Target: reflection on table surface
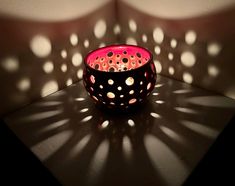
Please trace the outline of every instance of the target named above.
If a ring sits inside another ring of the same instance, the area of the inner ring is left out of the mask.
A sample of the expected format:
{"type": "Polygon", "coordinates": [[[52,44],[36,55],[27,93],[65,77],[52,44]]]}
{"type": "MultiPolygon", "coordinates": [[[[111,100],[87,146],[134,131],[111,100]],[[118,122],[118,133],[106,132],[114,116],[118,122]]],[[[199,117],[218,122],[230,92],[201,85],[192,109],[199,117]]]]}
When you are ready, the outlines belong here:
{"type": "Polygon", "coordinates": [[[164,77],[158,76],[157,83],[147,102],[133,112],[121,113],[108,112],[97,108],[85,90],[81,81],[7,116],[5,120],[8,125],[16,134],[36,155],[63,185],[171,185],[181,185],[206,152],[212,143],[231,118],[235,112],[235,101],[231,99],[164,77]]]}

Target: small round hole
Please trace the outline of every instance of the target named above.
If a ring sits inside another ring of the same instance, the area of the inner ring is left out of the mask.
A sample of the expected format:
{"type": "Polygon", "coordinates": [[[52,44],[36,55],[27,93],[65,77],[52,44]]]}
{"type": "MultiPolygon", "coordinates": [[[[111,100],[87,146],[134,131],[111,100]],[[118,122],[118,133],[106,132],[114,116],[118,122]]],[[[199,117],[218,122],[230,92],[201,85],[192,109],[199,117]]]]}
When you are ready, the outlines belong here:
{"type": "Polygon", "coordinates": [[[133,99],[129,100],[129,104],[133,104],[137,101],[134,97],[133,99]]]}
{"type": "Polygon", "coordinates": [[[137,57],[141,58],[141,54],[138,52],[136,53],[137,57]]]}
{"type": "Polygon", "coordinates": [[[128,93],[131,95],[134,94],[134,90],[132,90],[128,93]]]}
{"type": "Polygon", "coordinates": [[[114,83],[115,82],[111,79],[109,79],[108,82],[109,85],[113,85],[114,83]]]}
{"type": "Polygon", "coordinates": [[[122,60],[125,64],[126,62],[127,64],[128,60],[127,58],[123,58],[122,60]]]}
{"type": "Polygon", "coordinates": [[[126,85],[130,86],[134,84],[134,78],[132,77],[128,77],[125,82],[126,84],[126,85]]]}
{"type": "Polygon", "coordinates": [[[108,52],[107,56],[110,57],[113,55],[113,52],[108,52]]]}
{"type": "Polygon", "coordinates": [[[107,95],[107,97],[112,99],[115,98],[115,94],[111,92],[108,92],[107,95]]]}
{"type": "Polygon", "coordinates": [[[95,78],[92,74],[90,77],[91,84],[92,82],[94,85],[95,81],[95,78]]]}

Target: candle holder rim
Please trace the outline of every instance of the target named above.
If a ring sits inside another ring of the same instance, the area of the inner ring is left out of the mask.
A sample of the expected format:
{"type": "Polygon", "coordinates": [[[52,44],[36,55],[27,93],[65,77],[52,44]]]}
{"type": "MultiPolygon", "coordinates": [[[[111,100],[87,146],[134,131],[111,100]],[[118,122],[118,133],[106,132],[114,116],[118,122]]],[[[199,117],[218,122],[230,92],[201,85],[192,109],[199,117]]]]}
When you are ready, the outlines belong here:
{"type": "Polygon", "coordinates": [[[123,74],[128,72],[132,72],[142,68],[147,65],[152,61],[153,61],[153,56],[151,52],[147,48],[140,46],[136,45],[124,44],[111,44],[113,45],[108,45],[91,51],[89,52],[88,53],[84,59],[84,63],[85,67],[86,67],[96,72],[102,73],[115,74],[123,74]],[[89,65],[87,64],[87,60],[89,56],[93,53],[103,49],[115,47],[122,47],[120,46],[126,47],[130,47],[139,48],[145,51],[149,54],[149,58],[147,62],[143,65],[134,69],[129,70],[125,71],[119,71],[115,72],[105,71],[98,70],[94,68],[93,68],[89,65]]]}

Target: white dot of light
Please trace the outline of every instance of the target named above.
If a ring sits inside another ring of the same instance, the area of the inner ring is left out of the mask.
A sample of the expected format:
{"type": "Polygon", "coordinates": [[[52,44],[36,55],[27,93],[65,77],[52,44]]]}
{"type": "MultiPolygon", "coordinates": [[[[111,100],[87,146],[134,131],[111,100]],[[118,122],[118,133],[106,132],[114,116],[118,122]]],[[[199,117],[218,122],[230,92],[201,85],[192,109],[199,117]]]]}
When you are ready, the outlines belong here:
{"type": "Polygon", "coordinates": [[[119,85],[117,89],[120,91],[122,90],[122,87],[120,86],[119,85]]]}
{"type": "Polygon", "coordinates": [[[210,56],[217,56],[220,52],[222,48],[220,44],[216,42],[213,42],[209,43],[207,47],[207,51],[210,56]]]}
{"type": "Polygon", "coordinates": [[[114,34],[116,35],[120,34],[121,30],[120,25],[118,24],[116,24],[113,29],[114,34]]]}
{"type": "Polygon", "coordinates": [[[142,36],[142,40],[145,44],[146,43],[148,39],[146,34],[143,34],[142,36]]]}
{"type": "Polygon", "coordinates": [[[104,170],[106,163],[107,159],[108,161],[109,149],[109,141],[108,139],[104,139],[99,145],[96,149],[95,153],[94,153],[89,165],[87,175],[88,179],[90,182],[89,186],[90,185],[95,185],[94,181],[98,179],[102,174],[103,169],[104,170]]]}
{"type": "Polygon", "coordinates": [[[162,87],[164,85],[162,84],[156,84],[155,87],[156,88],[162,87]]]}
{"type": "Polygon", "coordinates": [[[80,69],[77,71],[77,77],[80,79],[82,79],[83,75],[83,71],[84,70],[80,69]]]}
{"type": "Polygon", "coordinates": [[[77,45],[78,41],[78,37],[77,34],[73,33],[70,35],[70,42],[73,46],[77,45]]]}
{"type": "Polygon", "coordinates": [[[161,48],[159,46],[155,46],[154,50],[157,55],[161,53],[161,48]]]}
{"type": "Polygon", "coordinates": [[[75,66],[80,66],[82,63],[82,57],[81,53],[77,52],[74,54],[73,53],[72,60],[72,64],[75,66]]]}
{"type": "Polygon", "coordinates": [[[189,129],[198,133],[202,135],[213,139],[214,138],[217,136],[218,136],[218,131],[217,131],[209,126],[207,126],[204,124],[202,124],[190,121],[185,120],[181,120],[183,121],[180,121],[180,123],[189,129]]]}
{"type": "Polygon", "coordinates": [[[115,98],[115,94],[111,92],[108,92],[107,95],[108,98],[115,98]]]}
{"type": "Polygon", "coordinates": [[[128,119],[128,125],[132,127],[135,125],[134,121],[132,119],[128,119]]]}
{"type": "Polygon", "coordinates": [[[160,125],[159,127],[165,134],[178,142],[182,144],[185,144],[185,140],[186,142],[185,138],[184,138],[171,129],[167,127],[160,125]]]}
{"type": "Polygon", "coordinates": [[[62,72],[66,72],[67,70],[67,65],[66,64],[62,64],[61,66],[61,70],[62,72]]]}
{"type": "Polygon", "coordinates": [[[108,127],[109,123],[108,119],[107,121],[106,119],[101,125],[101,126],[103,129],[107,127],[108,127]]]}
{"type": "Polygon", "coordinates": [[[155,92],[153,93],[151,94],[155,96],[159,95],[160,94],[155,92]]]}
{"type": "Polygon", "coordinates": [[[129,93],[130,95],[134,94],[134,90],[130,90],[129,93]]]}
{"type": "Polygon", "coordinates": [[[152,112],[151,111],[150,115],[155,118],[161,118],[161,116],[159,114],[152,112]]]}
{"type": "Polygon", "coordinates": [[[191,84],[193,81],[193,77],[190,73],[186,72],[183,73],[183,78],[184,82],[191,84]]]}
{"type": "Polygon", "coordinates": [[[81,97],[79,98],[75,98],[76,101],[84,101],[86,99],[81,97]]]}
{"type": "Polygon", "coordinates": [[[42,140],[31,147],[31,149],[34,153],[35,154],[39,157],[40,157],[40,160],[44,161],[50,157],[60,149],[61,149],[71,137],[72,135],[72,131],[68,130],[64,130],[58,133],[53,134],[55,135],[50,135],[49,137],[42,140]],[[49,144],[54,144],[50,146],[50,150],[41,150],[43,149],[47,149],[48,145],[49,144]]]}
{"type": "Polygon", "coordinates": [[[156,100],[155,102],[158,104],[163,104],[165,102],[162,100],[156,100]]]}
{"type": "Polygon", "coordinates": [[[128,77],[125,81],[126,85],[130,86],[134,84],[134,78],[132,77],[128,77]]]}
{"type": "Polygon", "coordinates": [[[177,44],[177,40],[176,39],[172,39],[170,42],[170,44],[172,48],[176,48],[177,44]]]}
{"type": "Polygon", "coordinates": [[[41,92],[41,96],[44,97],[57,91],[58,91],[58,87],[59,89],[58,84],[56,81],[52,80],[46,83],[45,84],[42,89],[41,92]]]}
{"type": "Polygon", "coordinates": [[[180,107],[175,107],[174,109],[180,112],[186,113],[189,114],[197,114],[198,112],[197,111],[190,108],[180,107]]]}
{"type": "Polygon", "coordinates": [[[169,60],[173,60],[174,56],[171,52],[170,54],[169,52],[168,57],[169,60]]]}
{"type": "Polygon", "coordinates": [[[189,30],[185,35],[185,42],[190,45],[194,44],[196,40],[197,36],[195,31],[191,30],[189,30]]]}
{"type": "Polygon", "coordinates": [[[183,65],[187,67],[191,67],[194,66],[195,62],[196,62],[196,58],[194,54],[192,52],[186,51],[182,53],[181,56],[181,61],[183,65]]]}
{"type": "Polygon", "coordinates": [[[67,87],[68,86],[72,84],[73,82],[71,78],[69,78],[66,82],[67,87]]]}
{"type": "Polygon", "coordinates": [[[95,25],[94,29],[94,33],[96,38],[99,39],[103,37],[104,37],[104,36],[106,32],[107,27],[106,22],[102,19],[100,20],[98,20],[95,25]]]}
{"type": "Polygon", "coordinates": [[[64,48],[61,52],[61,57],[65,59],[67,56],[67,52],[64,48]]]}
{"type": "Polygon", "coordinates": [[[157,73],[160,73],[162,71],[162,67],[161,63],[157,60],[154,60],[154,63],[157,73]]]}
{"type": "Polygon", "coordinates": [[[7,57],[2,60],[1,65],[6,71],[11,72],[16,72],[19,68],[19,62],[17,58],[13,56],[8,56],[10,57],[7,57]]]}
{"type": "Polygon", "coordinates": [[[122,144],[123,150],[122,148],[123,154],[123,155],[127,160],[131,160],[131,157],[133,153],[131,140],[130,139],[126,134],[123,138],[122,144]]]}
{"type": "Polygon", "coordinates": [[[106,45],[106,44],[102,42],[102,43],[99,44],[99,48],[107,46],[106,45]]]}
{"type": "Polygon", "coordinates": [[[25,91],[29,90],[31,85],[30,80],[29,78],[24,78],[20,80],[17,84],[17,88],[21,91],[25,91]]]}
{"type": "Polygon", "coordinates": [[[46,61],[43,66],[43,68],[44,72],[49,74],[49,73],[53,72],[54,68],[53,62],[51,61],[46,61]]]}
{"type": "Polygon", "coordinates": [[[157,135],[150,134],[146,134],[144,138],[144,144],[150,161],[153,166],[154,169],[163,177],[165,181],[165,185],[182,185],[182,181],[188,174],[188,168],[186,164],[178,154],[177,152],[170,147],[169,147],[167,143],[163,140],[157,137],[157,135]]]}
{"type": "Polygon", "coordinates": [[[46,36],[40,35],[36,35],[31,39],[30,43],[30,47],[32,51],[37,57],[42,57],[40,58],[48,56],[51,52],[52,48],[50,40],[46,36]]]}
{"type": "Polygon", "coordinates": [[[78,143],[74,145],[71,149],[69,153],[69,157],[71,158],[75,158],[79,156],[78,155],[81,151],[82,153],[82,151],[89,141],[91,137],[91,134],[87,134],[87,135],[82,138],[82,139],[78,141],[78,143]]]}
{"type": "Polygon", "coordinates": [[[113,85],[114,83],[115,82],[111,79],[109,79],[108,82],[109,85],[113,85]]]}
{"type": "Polygon", "coordinates": [[[90,44],[88,39],[85,39],[84,42],[84,47],[87,48],[88,48],[90,44]]]}
{"type": "Polygon", "coordinates": [[[130,19],[129,22],[129,27],[132,32],[136,32],[137,30],[137,26],[136,22],[132,19],[130,19]]]}
{"type": "Polygon", "coordinates": [[[135,45],[137,45],[137,43],[136,39],[135,39],[132,37],[128,37],[126,40],[126,44],[135,45]]]}
{"type": "Polygon", "coordinates": [[[160,44],[161,43],[163,42],[164,38],[164,34],[162,29],[158,27],[156,27],[153,32],[153,38],[155,42],[160,44]]]}
{"type": "Polygon", "coordinates": [[[81,113],[87,112],[89,109],[90,108],[83,108],[85,109],[81,109],[80,112],[81,113]]]}
{"type": "Polygon", "coordinates": [[[171,65],[168,69],[168,71],[170,75],[174,75],[175,70],[174,69],[171,65]]]}
{"type": "Polygon", "coordinates": [[[93,116],[90,115],[86,117],[81,120],[81,122],[86,122],[92,119],[93,116]]]}
{"type": "Polygon", "coordinates": [[[219,72],[219,71],[218,67],[217,67],[213,65],[209,65],[208,68],[208,74],[213,77],[214,77],[218,76],[219,72]]]}

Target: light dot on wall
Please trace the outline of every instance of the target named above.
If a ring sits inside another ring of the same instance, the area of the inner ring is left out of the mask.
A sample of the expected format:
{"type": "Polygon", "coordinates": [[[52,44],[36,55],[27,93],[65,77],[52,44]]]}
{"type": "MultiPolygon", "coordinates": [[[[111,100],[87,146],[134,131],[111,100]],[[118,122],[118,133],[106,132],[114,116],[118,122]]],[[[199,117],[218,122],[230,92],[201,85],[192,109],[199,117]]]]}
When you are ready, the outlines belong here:
{"type": "Polygon", "coordinates": [[[171,60],[173,60],[174,57],[172,53],[169,53],[168,55],[168,59],[171,60]]]}
{"type": "Polygon", "coordinates": [[[77,34],[73,33],[70,35],[70,42],[73,46],[77,45],[78,41],[78,37],[77,34]]]}
{"type": "Polygon", "coordinates": [[[132,32],[136,32],[137,30],[137,26],[136,22],[132,19],[130,19],[129,22],[129,27],[132,32]]]}
{"type": "Polygon", "coordinates": [[[72,59],[72,63],[74,66],[78,66],[81,65],[82,61],[82,57],[81,53],[77,52],[73,54],[72,59]]]}
{"type": "Polygon", "coordinates": [[[17,88],[21,91],[25,91],[29,90],[31,85],[30,80],[29,78],[22,78],[17,84],[17,88]]]}
{"type": "Polygon", "coordinates": [[[153,31],[153,38],[155,42],[160,44],[161,43],[163,42],[164,36],[163,30],[159,27],[156,27],[153,31]]]}
{"type": "Polygon", "coordinates": [[[52,61],[46,61],[43,66],[43,68],[44,72],[49,74],[50,73],[54,70],[54,66],[52,61]]]}
{"type": "Polygon", "coordinates": [[[118,24],[116,24],[113,29],[114,34],[116,35],[120,34],[121,30],[120,25],[118,24]]]}
{"type": "Polygon", "coordinates": [[[128,37],[126,40],[126,44],[135,45],[137,45],[137,43],[136,39],[135,39],[132,37],[128,37]]]}
{"type": "Polygon", "coordinates": [[[195,62],[196,62],[196,58],[194,54],[193,53],[189,51],[186,51],[182,53],[181,56],[181,61],[183,65],[187,67],[191,67],[194,66],[195,62]]]}
{"type": "Polygon", "coordinates": [[[89,47],[89,43],[90,44],[88,39],[85,39],[84,42],[84,47],[87,48],[89,47]]]}
{"type": "Polygon", "coordinates": [[[207,47],[207,51],[210,56],[217,56],[220,52],[222,48],[220,44],[216,42],[213,42],[209,43],[207,47]]]}
{"type": "Polygon", "coordinates": [[[174,69],[171,65],[168,69],[168,71],[170,75],[174,75],[175,70],[174,69]]]}
{"type": "Polygon", "coordinates": [[[99,48],[105,47],[107,45],[104,43],[100,43],[99,46],[99,48]]]}
{"type": "Polygon", "coordinates": [[[194,44],[196,40],[197,36],[195,31],[191,30],[189,30],[185,35],[185,42],[190,45],[194,44]]]}
{"type": "Polygon", "coordinates": [[[217,67],[213,65],[209,65],[208,68],[208,74],[213,77],[215,77],[219,74],[219,70],[218,67],[217,67]]]}
{"type": "Polygon", "coordinates": [[[61,70],[62,72],[66,72],[67,70],[67,65],[66,64],[62,64],[61,66],[61,70]]]}
{"type": "Polygon", "coordinates": [[[56,81],[50,80],[52,81],[47,82],[43,87],[41,91],[41,96],[44,97],[57,91],[58,91],[58,83],[56,81]]]}
{"type": "Polygon", "coordinates": [[[68,86],[72,84],[73,83],[71,78],[69,78],[66,82],[67,87],[68,86]]]}
{"type": "Polygon", "coordinates": [[[107,27],[106,22],[102,19],[98,21],[97,21],[94,28],[94,33],[96,38],[99,39],[103,37],[104,37],[104,36],[106,32],[107,27]]]}
{"type": "Polygon", "coordinates": [[[143,34],[142,37],[142,41],[146,43],[148,39],[146,34],[143,34]]]}
{"type": "Polygon", "coordinates": [[[36,35],[31,39],[30,43],[30,47],[33,53],[38,57],[44,57],[48,56],[51,52],[52,49],[50,40],[46,36],[40,35],[36,35]]]}
{"type": "Polygon", "coordinates": [[[83,75],[83,71],[84,70],[80,69],[77,71],[77,77],[80,79],[82,79],[83,75]]]}
{"type": "Polygon", "coordinates": [[[11,72],[16,72],[19,68],[19,62],[17,58],[13,56],[10,56],[5,58],[1,61],[1,65],[6,71],[11,72]]]}
{"type": "Polygon", "coordinates": [[[64,48],[61,52],[61,57],[65,59],[67,56],[67,52],[64,48]]]}
{"type": "Polygon", "coordinates": [[[183,78],[184,82],[191,84],[193,81],[193,77],[190,73],[186,72],[183,73],[183,78]]]}
{"type": "Polygon", "coordinates": [[[161,63],[157,60],[154,60],[154,63],[157,73],[160,73],[162,71],[162,67],[161,63]]]}
{"type": "Polygon", "coordinates": [[[160,54],[161,50],[162,49],[158,46],[155,46],[154,50],[157,55],[160,54]]]}
{"type": "Polygon", "coordinates": [[[176,48],[177,44],[177,40],[173,38],[172,40],[171,38],[170,44],[172,48],[176,48]]]}

